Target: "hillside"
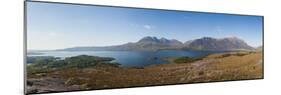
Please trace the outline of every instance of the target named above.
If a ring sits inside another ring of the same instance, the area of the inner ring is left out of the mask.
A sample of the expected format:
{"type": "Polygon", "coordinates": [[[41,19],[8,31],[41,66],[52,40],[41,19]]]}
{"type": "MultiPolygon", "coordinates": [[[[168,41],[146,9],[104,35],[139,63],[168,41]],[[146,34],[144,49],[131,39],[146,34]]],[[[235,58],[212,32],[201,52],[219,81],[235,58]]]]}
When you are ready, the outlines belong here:
{"type": "Polygon", "coordinates": [[[250,46],[244,41],[243,40],[236,37],[231,37],[218,39],[209,37],[205,37],[198,39],[187,41],[184,43],[181,42],[175,39],[171,39],[152,37],[148,36],[146,37],[145,37],[136,42],[130,42],[126,44],[120,45],[111,46],[99,47],[75,47],[71,48],[61,49],[59,50],[68,51],[94,51],[103,50],[122,51],[151,51],[167,49],[177,50],[181,49],[182,50],[251,50],[255,49],[250,46]]]}
{"type": "Polygon", "coordinates": [[[258,52],[234,52],[230,53],[209,55],[209,56],[191,61],[174,61],[179,58],[168,58],[171,64],[152,65],[147,67],[141,68],[125,68],[111,65],[101,64],[89,67],[83,68],[84,69],[70,67],[68,68],[55,69],[49,68],[51,69],[45,71],[39,70],[41,72],[27,72],[27,83],[28,93],[56,92],[61,91],[85,90],[94,89],[118,88],[123,87],[145,86],[185,83],[207,82],[218,81],[234,80],[253,79],[258,79],[263,78],[263,67],[262,52],[256,51],[258,52]]]}
{"type": "Polygon", "coordinates": [[[219,39],[217,39],[209,37],[203,37],[203,38],[192,40],[194,41],[190,41],[186,42],[184,48],[190,49],[201,50],[253,50],[254,48],[250,46],[244,41],[236,37],[230,37],[219,39]]]}

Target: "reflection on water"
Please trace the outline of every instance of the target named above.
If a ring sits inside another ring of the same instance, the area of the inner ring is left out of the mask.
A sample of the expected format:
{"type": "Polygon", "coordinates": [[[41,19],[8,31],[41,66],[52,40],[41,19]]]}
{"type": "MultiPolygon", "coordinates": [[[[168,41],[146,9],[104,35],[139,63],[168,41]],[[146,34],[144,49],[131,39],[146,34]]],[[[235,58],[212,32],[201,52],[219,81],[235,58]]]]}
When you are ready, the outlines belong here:
{"type": "Polygon", "coordinates": [[[68,57],[80,55],[88,55],[104,57],[112,57],[116,59],[114,61],[119,63],[123,65],[120,66],[127,67],[141,67],[153,64],[163,64],[168,63],[167,61],[163,60],[164,58],[171,57],[179,57],[183,56],[196,57],[200,57],[205,56],[211,54],[218,53],[222,53],[225,51],[191,51],[173,50],[163,50],[159,51],[55,51],[39,52],[43,54],[37,55],[33,55],[31,54],[27,56],[50,56],[59,57],[63,59],[66,57],[68,57]]]}

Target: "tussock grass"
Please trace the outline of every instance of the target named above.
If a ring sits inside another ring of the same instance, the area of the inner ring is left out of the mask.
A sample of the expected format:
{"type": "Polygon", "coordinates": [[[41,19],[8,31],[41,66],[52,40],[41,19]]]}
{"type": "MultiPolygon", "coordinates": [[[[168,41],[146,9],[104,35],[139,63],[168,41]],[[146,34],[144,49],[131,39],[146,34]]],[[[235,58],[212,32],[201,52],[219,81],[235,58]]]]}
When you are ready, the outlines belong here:
{"type": "Polygon", "coordinates": [[[245,79],[254,79],[263,77],[262,62],[262,52],[232,52],[234,53],[222,54],[216,54],[205,57],[199,60],[196,60],[184,57],[179,59],[173,59],[169,62],[175,62],[174,60],[181,60],[176,63],[178,64],[164,64],[153,66],[149,66],[141,69],[135,68],[122,68],[113,66],[101,65],[90,68],[82,68],[84,69],[76,68],[65,68],[49,71],[43,72],[47,74],[43,78],[42,76],[38,77],[34,72],[29,74],[28,79],[37,78],[43,79],[47,77],[54,77],[62,79],[65,81],[65,85],[71,86],[72,85],[79,85],[81,90],[95,89],[127,87],[141,86],[158,85],[170,84],[183,83],[206,82],[213,81],[236,80],[245,79]],[[186,63],[188,62],[190,64],[181,64],[180,62],[186,63]]]}

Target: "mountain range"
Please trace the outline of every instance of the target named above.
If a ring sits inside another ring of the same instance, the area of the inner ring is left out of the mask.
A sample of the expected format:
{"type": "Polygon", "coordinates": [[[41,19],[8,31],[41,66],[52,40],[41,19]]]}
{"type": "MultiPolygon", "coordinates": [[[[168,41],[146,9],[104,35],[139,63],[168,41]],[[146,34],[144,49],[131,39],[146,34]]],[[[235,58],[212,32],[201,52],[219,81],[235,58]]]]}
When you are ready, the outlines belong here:
{"type": "Polygon", "coordinates": [[[204,37],[197,39],[187,41],[183,43],[175,39],[160,38],[148,36],[143,38],[136,42],[130,42],[125,44],[112,46],[94,47],[74,47],[70,48],[60,49],[58,50],[69,51],[95,51],[102,50],[121,51],[147,51],[166,50],[203,50],[220,51],[224,51],[243,50],[254,50],[254,48],[250,46],[244,41],[243,40],[236,37],[227,37],[218,39],[216,38],[208,37],[204,37]]]}

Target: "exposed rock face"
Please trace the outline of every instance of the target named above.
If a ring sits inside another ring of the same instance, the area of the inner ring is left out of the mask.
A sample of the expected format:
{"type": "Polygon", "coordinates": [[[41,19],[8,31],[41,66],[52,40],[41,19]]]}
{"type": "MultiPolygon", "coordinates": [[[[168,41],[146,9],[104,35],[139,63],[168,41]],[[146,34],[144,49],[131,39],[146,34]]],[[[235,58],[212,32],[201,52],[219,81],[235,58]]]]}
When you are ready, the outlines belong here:
{"type": "Polygon", "coordinates": [[[31,79],[31,78],[27,80],[27,93],[31,94],[36,93],[41,93],[52,92],[67,91],[71,91],[80,90],[80,85],[68,85],[64,84],[64,80],[63,79],[47,77],[42,77],[38,79],[31,79]]]}
{"type": "Polygon", "coordinates": [[[104,50],[112,50],[112,51],[116,50],[135,51],[151,51],[165,49],[172,49],[176,50],[180,49],[199,50],[251,50],[255,49],[247,44],[247,43],[240,39],[236,37],[230,37],[219,39],[209,37],[205,37],[198,39],[187,41],[184,43],[181,42],[175,39],[170,39],[153,37],[147,36],[134,43],[130,42],[126,44],[113,46],[99,47],[78,47],[63,49],[61,50],[72,51],[85,51],[104,50]]]}
{"type": "Polygon", "coordinates": [[[159,38],[147,36],[134,43],[130,43],[132,42],[126,44],[113,46],[101,47],[78,47],[63,49],[64,50],[71,51],[88,50],[124,50],[141,51],[150,51],[164,49],[178,49],[182,47],[183,45],[183,43],[177,40],[173,39],[169,40],[171,39],[162,38],[158,39],[159,38]]]}
{"type": "Polygon", "coordinates": [[[179,41],[174,39],[168,40],[170,39],[163,38],[157,39],[159,38],[153,37],[147,36],[149,37],[145,37],[138,41],[136,44],[141,44],[139,45],[144,44],[156,44],[166,46],[181,46],[182,44],[183,43],[179,41]]]}
{"type": "Polygon", "coordinates": [[[137,42],[135,43],[131,43],[130,51],[131,50],[152,50],[167,49],[178,49],[182,47],[183,43],[177,40],[173,39],[170,40],[165,38],[161,38],[159,39],[155,37],[145,37],[143,38],[137,42]]]}
{"type": "Polygon", "coordinates": [[[231,37],[219,39],[217,39],[209,37],[204,37],[202,38],[193,40],[193,41],[186,42],[184,48],[188,49],[203,50],[252,50],[255,49],[247,44],[247,43],[240,39],[236,37],[231,37]]]}

